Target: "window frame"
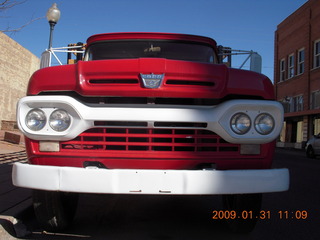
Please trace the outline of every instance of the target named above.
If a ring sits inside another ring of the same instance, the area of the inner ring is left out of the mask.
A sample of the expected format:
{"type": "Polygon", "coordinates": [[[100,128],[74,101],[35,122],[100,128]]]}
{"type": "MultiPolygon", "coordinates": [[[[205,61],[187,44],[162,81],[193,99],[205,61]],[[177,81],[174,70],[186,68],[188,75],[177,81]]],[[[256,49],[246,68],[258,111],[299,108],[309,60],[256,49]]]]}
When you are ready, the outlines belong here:
{"type": "Polygon", "coordinates": [[[302,94],[292,97],[288,97],[286,101],[288,104],[289,102],[289,108],[287,105],[285,110],[291,113],[292,112],[300,112],[304,110],[304,98],[303,94],[302,94]]]}
{"type": "Polygon", "coordinates": [[[279,82],[285,81],[286,79],[286,67],[285,58],[282,58],[280,61],[279,71],[280,73],[279,78],[279,82]]]}
{"type": "Polygon", "coordinates": [[[310,105],[310,109],[320,109],[320,90],[315,90],[317,91],[312,91],[310,97],[311,98],[310,101],[311,99],[310,103],[311,107],[310,105]],[[317,105],[315,104],[318,103],[317,105]]]}
{"type": "Polygon", "coordinates": [[[294,77],[295,75],[295,60],[294,53],[293,53],[289,55],[288,56],[288,79],[290,79],[294,77]]]}
{"type": "Polygon", "coordinates": [[[297,65],[297,75],[300,75],[304,73],[305,67],[305,48],[302,48],[298,50],[297,59],[298,57],[297,62],[298,60],[297,65]],[[301,54],[302,53],[304,54],[301,54]]]}

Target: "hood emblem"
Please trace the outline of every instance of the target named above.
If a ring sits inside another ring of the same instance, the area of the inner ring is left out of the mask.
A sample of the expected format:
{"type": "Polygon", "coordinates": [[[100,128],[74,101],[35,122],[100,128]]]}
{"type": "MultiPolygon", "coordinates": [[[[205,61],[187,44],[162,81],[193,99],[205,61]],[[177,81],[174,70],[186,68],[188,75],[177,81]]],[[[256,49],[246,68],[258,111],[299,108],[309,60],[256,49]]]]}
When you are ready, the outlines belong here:
{"type": "Polygon", "coordinates": [[[153,89],[158,88],[160,87],[165,74],[155,74],[151,73],[153,74],[140,74],[141,77],[143,82],[144,87],[147,88],[153,89]]]}

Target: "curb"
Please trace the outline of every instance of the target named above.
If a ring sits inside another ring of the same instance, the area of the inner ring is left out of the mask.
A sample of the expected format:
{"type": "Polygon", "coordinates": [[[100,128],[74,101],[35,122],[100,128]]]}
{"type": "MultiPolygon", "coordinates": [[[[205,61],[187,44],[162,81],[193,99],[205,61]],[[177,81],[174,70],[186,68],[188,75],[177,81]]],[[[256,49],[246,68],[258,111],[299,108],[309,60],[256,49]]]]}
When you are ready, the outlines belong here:
{"type": "Polygon", "coordinates": [[[22,144],[15,144],[2,140],[0,140],[0,154],[9,154],[11,153],[20,152],[25,150],[25,146],[22,144]]]}

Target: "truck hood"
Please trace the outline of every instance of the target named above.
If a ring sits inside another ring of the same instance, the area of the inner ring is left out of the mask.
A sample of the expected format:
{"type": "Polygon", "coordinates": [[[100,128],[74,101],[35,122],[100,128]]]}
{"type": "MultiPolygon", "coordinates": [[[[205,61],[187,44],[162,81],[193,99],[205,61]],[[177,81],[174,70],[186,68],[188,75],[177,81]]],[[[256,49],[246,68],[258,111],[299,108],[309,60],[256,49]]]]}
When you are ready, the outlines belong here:
{"type": "Polygon", "coordinates": [[[260,98],[273,99],[273,90],[272,85],[269,79],[263,75],[247,71],[233,69],[229,69],[224,65],[220,65],[174,60],[151,58],[139,58],[141,59],[110,60],[88,61],[80,61],[76,64],[45,68],[34,73],[30,80],[27,92],[28,95],[36,95],[45,92],[73,91],[83,96],[133,97],[168,98],[191,98],[214,99],[221,99],[229,95],[238,95],[259,96],[260,98]],[[163,79],[159,88],[149,88],[143,83],[142,74],[151,75],[163,75],[163,79]]]}

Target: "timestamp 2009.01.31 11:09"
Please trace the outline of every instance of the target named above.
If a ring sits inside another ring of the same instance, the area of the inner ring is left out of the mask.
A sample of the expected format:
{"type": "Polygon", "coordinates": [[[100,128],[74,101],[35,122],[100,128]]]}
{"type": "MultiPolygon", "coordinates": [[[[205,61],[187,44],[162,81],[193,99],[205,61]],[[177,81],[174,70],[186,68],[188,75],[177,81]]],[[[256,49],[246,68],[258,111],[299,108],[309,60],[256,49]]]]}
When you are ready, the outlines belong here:
{"type": "Polygon", "coordinates": [[[261,210],[257,213],[250,211],[242,210],[244,211],[224,210],[216,210],[212,211],[212,219],[214,220],[231,219],[245,219],[243,220],[250,219],[255,219],[266,220],[271,219],[276,217],[277,218],[284,220],[290,220],[288,219],[297,220],[304,220],[308,219],[308,211],[306,210],[298,210],[292,211],[286,210],[282,210],[275,212],[273,212],[269,210],[261,210]]]}

